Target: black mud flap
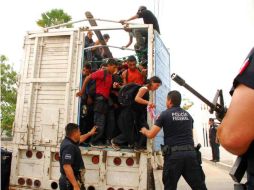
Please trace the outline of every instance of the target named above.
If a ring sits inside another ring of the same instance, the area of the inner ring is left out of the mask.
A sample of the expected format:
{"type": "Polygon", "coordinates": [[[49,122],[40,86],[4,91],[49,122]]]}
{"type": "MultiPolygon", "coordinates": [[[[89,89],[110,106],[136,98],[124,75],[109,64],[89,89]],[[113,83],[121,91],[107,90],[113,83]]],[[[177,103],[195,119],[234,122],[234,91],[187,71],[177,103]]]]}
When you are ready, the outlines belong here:
{"type": "Polygon", "coordinates": [[[155,190],[155,182],[153,170],[151,162],[151,158],[148,158],[147,163],[147,190],[155,190]]]}

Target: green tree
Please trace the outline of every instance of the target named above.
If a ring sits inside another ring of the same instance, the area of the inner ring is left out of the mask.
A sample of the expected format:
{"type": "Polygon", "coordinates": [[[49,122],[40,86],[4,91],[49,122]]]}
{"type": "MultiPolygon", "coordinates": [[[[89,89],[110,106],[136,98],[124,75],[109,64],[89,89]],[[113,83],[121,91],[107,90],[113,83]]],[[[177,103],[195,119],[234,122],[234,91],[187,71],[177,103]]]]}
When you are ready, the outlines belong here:
{"type": "MultiPolygon", "coordinates": [[[[36,22],[38,26],[43,27],[48,27],[60,24],[66,23],[72,20],[72,17],[66,13],[61,9],[53,9],[49,11],[41,14],[41,19],[40,19],[36,22]]],[[[66,26],[67,28],[71,28],[72,26],[71,24],[66,26]]]]}
{"type": "Polygon", "coordinates": [[[15,115],[16,104],[17,92],[16,87],[17,89],[17,73],[16,73],[11,65],[7,63],[8,61],[7,57],[3,55],[0,55],[0,68],[1,74],[0,78],[1,84],[1,117],[1,136],[5,130],[5,132],[7,136],[11,136],[12,126],[14,121],[15,115]]]}
{"type": "Polygon", "coordinates": [[[182,109],[187,110],[195,104],[191,101],[191,100],[187,98],[183,98],[182,101],[183,102],[182,109]]]}

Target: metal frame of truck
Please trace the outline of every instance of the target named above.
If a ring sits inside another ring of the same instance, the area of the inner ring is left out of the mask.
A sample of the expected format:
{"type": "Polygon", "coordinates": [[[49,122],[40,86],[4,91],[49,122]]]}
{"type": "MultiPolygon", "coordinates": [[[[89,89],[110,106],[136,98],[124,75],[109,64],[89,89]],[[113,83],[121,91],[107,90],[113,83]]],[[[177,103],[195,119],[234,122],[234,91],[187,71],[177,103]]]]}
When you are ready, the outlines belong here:
{"type": "MultiPolygon", "coordinates": [[[[63,29],[48,29],[43,31],[29,32],[25,38],[24,43],[24,62],[21,68],[20,73],[14,131],[11,176],[11,189],[59,189],[58,184],[58,179],[60,174],[59,167],[59,148],[61,141],[64,137],[64,128],[67,123],[72,122],[78,123],[79,109],[79,99],[75,95],[80,86],[83,48],[84,48],[84,32],[88,30],[123,30],[123,27],[79,27],[81,28],[63,29]]],[[[153,176],[151,161],[153,149],[153,142],[149,139],[147,149],[148,153],[135,153],[130,150],[122,150],[117,152],[112,149],[96,150],[91,150],[81,147],[81,151],[86,168],[85,179],[85,185],[88,190],[103,190],[107,189],[112,190],[116,189],[137,190],[154,189],[153,176]]],[[[170,77],[169,54],[165,46],[157,33],[153,31],[152,25],[130,25],[130,28],[147,28],[148,32],[148,77],[156,75],[162,78],[163,84],[160,90],[155,94],[150,94],[151,99],[156,103],[164,105],[166,94],[170,88],[170,77]]],[[[153,123],[149,118],[149,126],[153,123]]]]}

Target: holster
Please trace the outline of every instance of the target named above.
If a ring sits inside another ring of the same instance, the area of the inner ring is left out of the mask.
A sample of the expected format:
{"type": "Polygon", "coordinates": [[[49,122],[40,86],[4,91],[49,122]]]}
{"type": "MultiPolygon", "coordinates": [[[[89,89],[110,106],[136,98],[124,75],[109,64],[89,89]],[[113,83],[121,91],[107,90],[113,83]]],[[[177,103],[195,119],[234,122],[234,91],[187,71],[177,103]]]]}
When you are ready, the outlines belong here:
{"type": "Polygon", "coordinates": [[[163,156],[170,155],[171,154],[170,147],[167,145],[162,145],[161,143],[161,148],[162,154],[163,156]]]}
{"type": "Polygon", "coordinates": [[[79,174],[75,177],[77,177],[77,182],[79,183],[80,189],[81,190],[86,190],[84,181],[84,177],[83,177],[85,173],[85,169],[81,169],[83,170],[80,170],[79,174]]]}
{"type": "Polygon", "coordinates": [[[201,145],[202,144],[198,144],[195,148],[195,149],[197,156],[198,163],[201,165],[202,163],[202,156],[200,151],[201,145]]]}

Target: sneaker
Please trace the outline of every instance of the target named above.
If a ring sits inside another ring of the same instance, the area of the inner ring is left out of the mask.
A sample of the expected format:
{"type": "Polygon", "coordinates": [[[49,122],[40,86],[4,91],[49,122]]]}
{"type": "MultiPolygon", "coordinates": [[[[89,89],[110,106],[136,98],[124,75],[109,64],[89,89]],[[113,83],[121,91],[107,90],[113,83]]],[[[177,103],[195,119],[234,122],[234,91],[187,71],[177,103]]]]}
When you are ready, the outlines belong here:
{"type": "Polygon", "coordinates": [[[113,139],[111,139],[111,145],[114,150],[119,151],[120,149],[120,147],[118,145],[114,144],[113,139]]]}
{"type": "Polygon", "coordinates": [[[102,149],[107,147],[104,145],[98,144],[94,144],[90,143],[90,146],[93,148],[95,148],[102,149]]]}

